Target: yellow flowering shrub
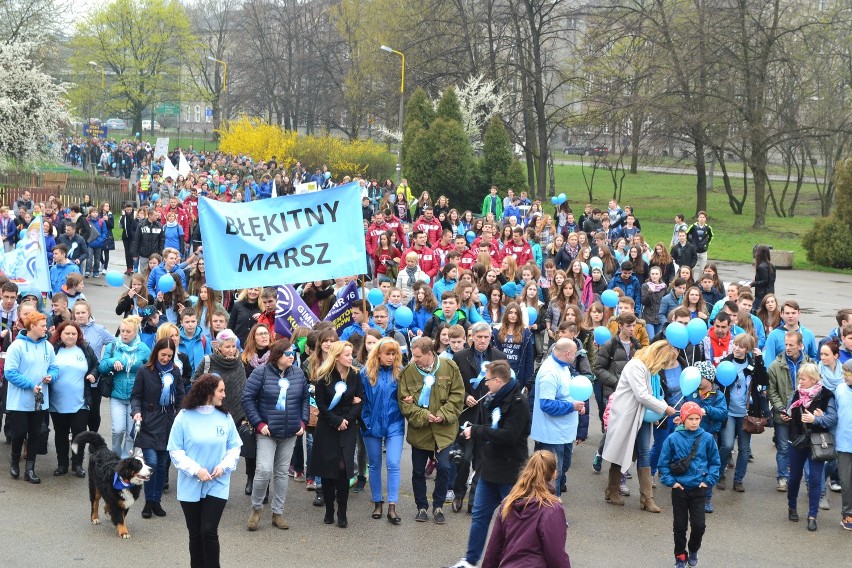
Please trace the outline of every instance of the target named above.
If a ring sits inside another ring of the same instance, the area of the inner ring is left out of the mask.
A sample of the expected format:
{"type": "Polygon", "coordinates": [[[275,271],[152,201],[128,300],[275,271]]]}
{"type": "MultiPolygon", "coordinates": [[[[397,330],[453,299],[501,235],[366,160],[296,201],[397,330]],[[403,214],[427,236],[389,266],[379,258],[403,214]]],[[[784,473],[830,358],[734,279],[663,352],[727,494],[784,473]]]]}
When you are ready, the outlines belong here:
{"type": "Polygon", "coordinates": [[[247,155],[256,160],[268,160],[275,156],[279,165],[289,170],[298,160],[311,171],[325,163],[338,181],[347,175],[381,179],[394,177],[396,158],[386,147],[371,140],[357,140],[351,141],[331,136],[300,135],[276,125],[270,125],[257,118],[242,117],[227,124],[220,132],[220,150],[227,153],[247,155]]]}

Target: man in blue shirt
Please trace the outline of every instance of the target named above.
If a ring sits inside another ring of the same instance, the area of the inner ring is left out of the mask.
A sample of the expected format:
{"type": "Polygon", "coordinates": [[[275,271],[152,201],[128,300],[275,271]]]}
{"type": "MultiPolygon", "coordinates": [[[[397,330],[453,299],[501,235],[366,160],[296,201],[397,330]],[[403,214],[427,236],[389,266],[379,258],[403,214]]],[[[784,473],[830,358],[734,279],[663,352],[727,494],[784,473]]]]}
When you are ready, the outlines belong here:
{"type": "Polygon", "coordinates": [[[633,275],[633,264],[629,261],[624,261],[621,265],[621,272],[619,276],[612,278],[607,288],[611,290],[617,287],[621,289],[625,295],[633,299],[635,306],[641,306],[641,284],[636,276],[633,275]]]}
{"type": "Polygon", "coordinates": [[[574,366],[577,355],[577,345],[572,339],[563,338],[556,342],[552,353],[540,366],[536,379],[534,391],[535,395],[530,436],[535,440],[535,449],[551,451],[557,457],[559,477],[556,481],[555,488],[557,496],[561,495],[561,487],[564,475],[570,467],[574,442],[576,438],[579,422],[579,415],[585,413],[585,401],[573,401],[569,393],[569,384],[572,377],[580,374],[574,366]]]}
{"type": "Polygon", "coordinates": [[[771,363],[777,355],[785,350],[784,343],[785,334],[789,331],[797,331],[801,333],[802,337],[803,349],[806,355],[812,359],[818,359],[818,350],[816,341],[813,333],[800,324],[800,307],[797,301],[791,300],[786,300],[781,307],[781,316],[783,324],[772,331],[766,339],[766,343],[763,352],[764,362],[771,363]]]}

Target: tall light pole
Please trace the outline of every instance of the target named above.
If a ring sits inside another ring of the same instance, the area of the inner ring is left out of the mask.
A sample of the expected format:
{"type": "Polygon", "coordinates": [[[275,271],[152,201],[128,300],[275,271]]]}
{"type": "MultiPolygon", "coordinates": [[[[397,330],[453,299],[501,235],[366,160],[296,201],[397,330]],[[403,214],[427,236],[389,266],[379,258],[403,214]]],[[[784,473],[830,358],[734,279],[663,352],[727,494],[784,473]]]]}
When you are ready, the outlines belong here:
{"type": "Polygon", "coordinates": [[[220,95],[220,105],[219,113],[220,128],[223,121],[223,109],[225,108],[227,92],[228,92],[227,75],[227,62],[218,59],[208,54],[207,59],[223,66],[223,90],[225,93],[224,97],[220,95]]]}
{"type": "Polygon", "coordinates": [[[399,130],[400,136],[398,144],[398,157],[396,166],[397,174],[397,185],[401,184],[401,151],[403,127],[403,118],[405,67],[405,58],[404,54],[385,45],[381,45],[381,50],[401,56],[401,76],[400,89],[399,112],[399,130]]]}
{"type": "Polygon", "coordinates": [[[102,78],[101,85],[101,109],[100,107],[101,120],[103,121],[104,108],[105,104],[104,102],[105,92],[105,68],[97,62],[93,61],[89,61],[88,64],[96,68],[96,69],[100,69],[102,78]]]}

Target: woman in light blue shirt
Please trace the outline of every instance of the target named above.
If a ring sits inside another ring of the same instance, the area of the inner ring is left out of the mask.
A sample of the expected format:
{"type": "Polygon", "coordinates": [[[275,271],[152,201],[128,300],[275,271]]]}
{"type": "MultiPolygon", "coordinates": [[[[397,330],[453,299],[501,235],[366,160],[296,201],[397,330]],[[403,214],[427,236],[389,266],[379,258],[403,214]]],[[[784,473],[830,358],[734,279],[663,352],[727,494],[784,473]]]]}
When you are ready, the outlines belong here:
{"type": "Polygon", "coordinates": [[[183,510],[189,534],[189,545],[191,566],[219,566],[219,550],[218,527],[229,494],[230,478],[238,463],[242,443],[233,420],[223,405],[226,394],[224,381],[216,375],[204,374],[197,379],[183,401],[183,408],[174,420],[167,447],[172,461],[178,471],[177,498],[183,510]]]}
{"type": "MultiPolygon", "coordinates": [[[[85,341],[83,332],[75,322],[66,321],[59,324],[51,338],[55,353],[55,363],[59,370],[58,375],[51,385],[49,408],[55,431],[54,437],[58,466],[52,475],[57,476],[65,475],[69,468],[69,432],[72,439],[87,428],[90,407],[92,403],[90,396],[90,385],[97,381],[98,373],[98,360],[89,346],[85,341]]],[[[71,454],[71,464],[73,472],[77,477],[85,477],[85,472],[82,467],[83,452],[71,454]]]]}

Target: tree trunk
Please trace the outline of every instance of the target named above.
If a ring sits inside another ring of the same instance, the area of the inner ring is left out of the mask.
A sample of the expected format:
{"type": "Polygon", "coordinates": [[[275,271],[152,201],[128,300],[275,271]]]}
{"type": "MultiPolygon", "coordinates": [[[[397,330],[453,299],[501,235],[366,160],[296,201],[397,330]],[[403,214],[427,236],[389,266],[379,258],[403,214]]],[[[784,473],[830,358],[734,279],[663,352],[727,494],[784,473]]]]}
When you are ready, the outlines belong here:
{"type": "Polygon", "coordinates": [[[695,163],[697,179],[696,182],[696,216],[699,211],[707,211],[707,176],[706,171],[705,148],[706,148],[703,135],[699,134],[695,139],[695,163]]]}

